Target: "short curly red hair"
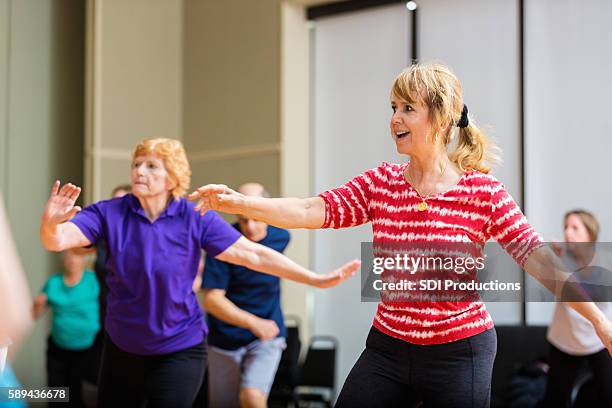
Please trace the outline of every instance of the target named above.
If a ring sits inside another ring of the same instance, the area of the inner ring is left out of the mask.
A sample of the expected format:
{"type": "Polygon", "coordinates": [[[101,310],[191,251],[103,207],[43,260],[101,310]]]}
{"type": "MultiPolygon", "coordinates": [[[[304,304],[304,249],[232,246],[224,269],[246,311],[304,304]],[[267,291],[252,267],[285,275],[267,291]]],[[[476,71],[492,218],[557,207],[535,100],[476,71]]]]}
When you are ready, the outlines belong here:
{"type": "Polygon", "coordinates": [[[139,156],[150,155],[150,154],[158,156],[162,160],[171,180],[175,182],[176,185],[171,192],[175,199],[177,199],[185,195],[189,188],[191,175],[192,174],[185,150],[181,142],[178,140],[166,138],[153,138],[149,139],[145,139],[138,143],[133,152],[132,160],[139,156]]]}

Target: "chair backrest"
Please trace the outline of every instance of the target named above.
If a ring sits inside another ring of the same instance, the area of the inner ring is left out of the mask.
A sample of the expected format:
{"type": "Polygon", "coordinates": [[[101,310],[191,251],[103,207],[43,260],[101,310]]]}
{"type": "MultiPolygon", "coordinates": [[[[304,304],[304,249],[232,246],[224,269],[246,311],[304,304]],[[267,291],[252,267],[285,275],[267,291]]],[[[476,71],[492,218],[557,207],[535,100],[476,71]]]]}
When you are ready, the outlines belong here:
{"type": "Polygon", "coordinates": [[[333,391],[335,387],[336,358],[338,346],[338,340],[330,336],[312,336],[305,360],[300,370],[300,375],[299,386],[323,387],[329,388],[333,391]]]}
{"type": "Polygon", "coordinates": [[[497,338],[497,355],[494,364],[492,380],[492,397],[495,399],[508,399],[507,388],[513,373],[526,362],[541,358],[547,358],[549,347],[546,337],[547,326],[496,326],[497,338]]]}

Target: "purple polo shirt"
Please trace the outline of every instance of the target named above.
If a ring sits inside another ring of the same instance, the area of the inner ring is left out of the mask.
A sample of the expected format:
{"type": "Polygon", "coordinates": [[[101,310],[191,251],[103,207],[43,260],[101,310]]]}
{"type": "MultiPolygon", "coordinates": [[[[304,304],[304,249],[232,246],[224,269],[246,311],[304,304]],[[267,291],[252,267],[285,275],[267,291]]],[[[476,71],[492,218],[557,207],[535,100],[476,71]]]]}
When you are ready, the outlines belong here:
{"type": "Polygon", "coordinates": [[[109,287],[105,328],[113,342],[124,351],[142,355],[157,355],[175,352],[201,343],[208,332],[198,301],[192,288],[203,248],[213,258],[228,248],[242,235],[211,210],[202,217],[186,199],[173,200],[155,222],[151,223],[147,218],[137,198],[132,193],[123,197],[101,201],[86,207],[71,220],[93,244],[104,239],[108,253],[106,266],[110,272],[106,279],[109,287]]]}

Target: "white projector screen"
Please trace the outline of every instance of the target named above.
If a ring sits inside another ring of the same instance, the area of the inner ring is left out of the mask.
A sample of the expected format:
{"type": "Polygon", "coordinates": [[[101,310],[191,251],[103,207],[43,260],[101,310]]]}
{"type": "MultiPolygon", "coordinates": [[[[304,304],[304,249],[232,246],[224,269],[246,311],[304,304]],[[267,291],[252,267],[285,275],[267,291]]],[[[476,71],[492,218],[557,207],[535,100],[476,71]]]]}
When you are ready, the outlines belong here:
{"type": "MultiPolygon", "coordinates": [[[[525,137],[526,205],[530,221],[547,240],[563,238],[562,216],[570,209],[585,208],[595,213],[601,224],[600,241],[612,241],[612,213],[608,209],[612,198],[612,184],[608,178],[610,154],[612,150],[612,133],[608,128],[610,115],[609,96],[612,92],[612,82],[610,78],[612,32],[609,25],[612,20],[612,2],[605,0],[542,0],[525,2],[525,54],[526,108],[525,137]]],[[[529,324],[549,324],[553,303],[528,304],[527,315],[529,324]]]]}

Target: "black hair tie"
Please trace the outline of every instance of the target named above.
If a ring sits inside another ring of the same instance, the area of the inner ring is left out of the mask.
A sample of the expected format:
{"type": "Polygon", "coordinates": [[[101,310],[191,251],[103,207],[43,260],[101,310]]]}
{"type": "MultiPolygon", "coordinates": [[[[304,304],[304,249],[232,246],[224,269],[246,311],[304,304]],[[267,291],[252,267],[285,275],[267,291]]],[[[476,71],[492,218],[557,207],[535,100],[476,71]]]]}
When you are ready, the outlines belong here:
{"type": "Polygon", "coordinates": [[[468,110],[467,105],[464,104],[463,107],[461,114],[461,117],[457,124],[458,127],[460,128],[464,128],[468,126],[469,124],[468,114],[468,110]]]}

